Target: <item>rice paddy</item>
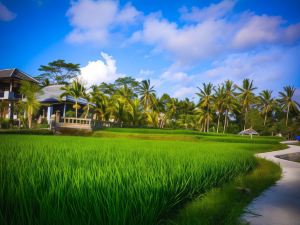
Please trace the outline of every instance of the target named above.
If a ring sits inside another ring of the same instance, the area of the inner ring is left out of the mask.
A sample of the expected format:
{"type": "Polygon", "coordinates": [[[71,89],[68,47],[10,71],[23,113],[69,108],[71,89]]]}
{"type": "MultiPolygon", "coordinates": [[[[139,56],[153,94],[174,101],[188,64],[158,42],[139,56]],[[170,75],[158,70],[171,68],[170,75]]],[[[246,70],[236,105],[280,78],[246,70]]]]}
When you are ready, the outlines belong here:
{"type": "Polygon", "coordinates": [[[67,224],[144,225],[161,224],[169,214],[188,200],[219,186],[237,176],[248,172],[255,167],[256,163],[253,153],[274,147],[276,144],[270,141],[254,143],[256,141],[242,143],[239,138],[237,142],[217,142],[209,140],[203,141],[197,137],[194,141],[178,141],[174,142],[175,134],[169,139],[165,133],[165,140],[148,140],[133,138],[101,137],[40,136],[32,135],[8,135],[2,134],[0,138],[0,224],[67,224]]]}

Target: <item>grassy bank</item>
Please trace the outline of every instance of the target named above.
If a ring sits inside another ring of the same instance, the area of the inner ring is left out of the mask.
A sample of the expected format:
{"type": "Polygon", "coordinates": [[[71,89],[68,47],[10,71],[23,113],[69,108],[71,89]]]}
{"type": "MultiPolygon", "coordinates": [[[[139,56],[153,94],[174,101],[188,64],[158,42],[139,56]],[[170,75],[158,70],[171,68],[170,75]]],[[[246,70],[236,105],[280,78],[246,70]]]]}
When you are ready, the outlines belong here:
{"type": "Polygon", "coordinates": [[[281,176],[281,170],[279,166],[269,161],[261,159],[257,159],[257,166],[254,170],[247,174],[242,176],[239,176],[232,181],[223,185],[219,188],[215,188],[197,198],[197,199],[189,203],[182,209],[178,211],[178,215],[171,219],[166,221],[164,224],[169,225],[217,225],[240,225],[244,223],[240,219],[240,215],[244,212],[244,208],[256,197],[267,188],[275,183],[281,176]]]}

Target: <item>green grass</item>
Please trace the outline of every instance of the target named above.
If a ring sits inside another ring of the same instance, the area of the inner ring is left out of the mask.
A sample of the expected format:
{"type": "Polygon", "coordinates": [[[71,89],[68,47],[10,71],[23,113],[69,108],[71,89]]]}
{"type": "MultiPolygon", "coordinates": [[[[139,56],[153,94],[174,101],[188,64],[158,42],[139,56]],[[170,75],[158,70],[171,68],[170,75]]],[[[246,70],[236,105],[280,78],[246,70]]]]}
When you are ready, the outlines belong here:
{"type": "Polygon", "coordinates": [[[148,134],[148,141],[143,132],[137,133],[127,129],[121,132],[107,130],[94,133],[97,137],[40,136],[28,135],[1,135],[0,150],[0,224],[112,224],[116,225],[123,224],[140,224],[147,225],[161,223],[183,204],[199,195],[207,193],[213,189],[220,186],[236,177],[247,173],[254,168],[257,163],[252,153],[283,147],[276,142],[267,138],[259,138],[252,140],[248,138],[229,135],[221,136],[222,141],[217,141],[218,134],[213,136],[184,134],[185,131],[171,131],[167,134],[157,130],[153,133],[148,134]],[[108,133],[115,133],[114,137],[107,137],[108,133]]]}
{"type": "Polygon", "coordinates": [[[177,216],[170,220],[166,221],[166,225],[212,225],[216,224],[221,225],[238,225],[243,224],[239,216],[244,212],[244,208],[256,197],[269,186],[274,184],[281,176],[281,168],[277,165],[269,161],[262,159],[257,159],[258,166],[247,175],[239,176],[232,181],[223,185],[219,188],[215,188],[211,190],[195,200],[187,204],[183,209],[179,211],[177,216]]]}

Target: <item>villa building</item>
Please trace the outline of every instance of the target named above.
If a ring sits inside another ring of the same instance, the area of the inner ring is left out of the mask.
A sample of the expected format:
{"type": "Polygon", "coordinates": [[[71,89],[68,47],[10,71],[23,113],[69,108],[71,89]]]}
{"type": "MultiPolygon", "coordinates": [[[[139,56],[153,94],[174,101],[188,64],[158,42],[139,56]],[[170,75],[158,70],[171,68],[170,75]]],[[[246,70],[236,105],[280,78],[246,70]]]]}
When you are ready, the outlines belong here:
{"type": "Polygon", "coordinates": [[[0,70],[0,101],[1,101],[4,108],[3,111],[0,116],[10,119],[17,119],[17,116],[14,111],[14,106],[17,101],[21,100],[23,96],[21,95],[19,91],[22,79],[23,80],[25,80],[38,84],[38,81],[32,77],[25,73],[17,69],[3,69],[5,70],[0,70]]]}
{"type": "MultiPolygon", "coordinates": [[[[0,71],[0,101],[2,109],[1,112],[0,117],[10,119],[12,120],[17,119],[17,114],[14,109],[15,103],[27,97],[21,95],[20,92],[21,81],[24,80],[35,83],[39,85],[39,82],[34,78],[18,69],[5,69],[0,71]]],[[[49,123],[52,115],[59,111],[64,118],[68,110],[72,110],[72,107],[75,103],[75,99],[71,96],[60,97],[63,92],[64,91],[60,89],[65,85],[53,85],[44,87],[41,91],[41,94],[37,97],[41,104],[41,107],[38,115],[42,118],[46,118],[49,123]]],[[[88,103],[85,99],[81,98],[77,100],[81,108],[88,103]]],[[[82,110],[79,110],[79,116],[82,112],[82,110]]]]}

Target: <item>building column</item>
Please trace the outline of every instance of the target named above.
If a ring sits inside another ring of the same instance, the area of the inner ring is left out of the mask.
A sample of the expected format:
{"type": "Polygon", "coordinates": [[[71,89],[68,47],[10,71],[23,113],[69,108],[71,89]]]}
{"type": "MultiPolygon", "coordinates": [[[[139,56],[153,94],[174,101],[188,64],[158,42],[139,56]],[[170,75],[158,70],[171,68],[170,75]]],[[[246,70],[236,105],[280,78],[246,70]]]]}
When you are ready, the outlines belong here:
{"type": "Polygon", "coordinates": [[[9,102],[8,113],[7,118],[11,120],[13,120],[14,110],[14,103],[13,102],[9,102]]]}
{"type": "Polygon", "coordinates": [[[65,116],[66,112],[66,101],[64,104],[63,115],[64,119],[66,115],[65,116]]]}
{"type": "Polygon", "coordinates": [[[51,117],[53,110],[53,106],[49,106],[47,109],[47,119],[49,125],[51,121],[51,117]]]}

